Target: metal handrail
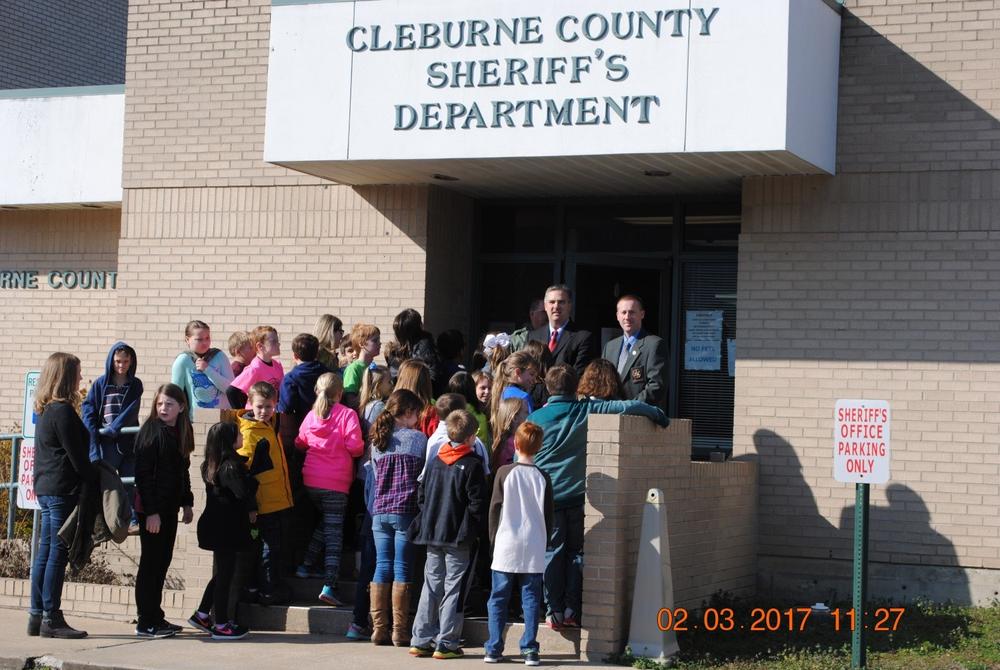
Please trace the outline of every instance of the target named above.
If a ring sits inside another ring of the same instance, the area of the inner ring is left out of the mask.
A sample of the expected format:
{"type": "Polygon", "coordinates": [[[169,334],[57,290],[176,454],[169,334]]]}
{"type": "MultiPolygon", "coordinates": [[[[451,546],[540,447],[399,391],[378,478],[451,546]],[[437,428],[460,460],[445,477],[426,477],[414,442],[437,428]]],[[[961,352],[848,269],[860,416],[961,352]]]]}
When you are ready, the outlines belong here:
{"type": "MultiPolygon", "coordinates": [[[[20,443],[25,437],[19,433],[2,433],[0,437],[0,441],[10,440],[12,444],[11,448],[12,452],[10,476],[10,480],[6,482],[0,482],[0,490],[8,490],[7,531],[6,536],[8,540],[13,539],[14,533],[19,468],[20,443]]],[[[120,435],[138,434],[139,426],[127,426],[118,431],[120,435]]],[[[38,510],[34,510],[33,519],[33,536],[35,535],[38,522],[38,510]]],[[[134,477],[124,477],[120,479],[123,484],[129,485],[134,484],[134,477]]],[[[109,435],[110,431],[102,428],[98,431],[102,435],[109,435]]]]}

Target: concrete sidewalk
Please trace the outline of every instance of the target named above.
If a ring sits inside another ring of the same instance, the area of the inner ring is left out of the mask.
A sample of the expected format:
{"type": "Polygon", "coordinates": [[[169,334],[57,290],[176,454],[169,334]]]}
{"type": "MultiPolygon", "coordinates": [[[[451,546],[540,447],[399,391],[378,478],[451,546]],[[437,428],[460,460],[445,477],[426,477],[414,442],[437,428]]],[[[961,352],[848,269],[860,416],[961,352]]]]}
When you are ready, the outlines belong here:
{"type": "MultiPolygon", "coordinates": [[[[242,670],[295,668],[301,670],[331,663],[369,670],[399,670],[408,666],[431,665],[438,667],[441,661],[411,658],[403,648],[377,647],[365,642],[351,642],[342,636],[275,632],[257,632],[240,641],[225,642],[213,641],[204,634],[190,628],[173,638],[159,640],[139,639],[134,636],[134,625],[108,620],[67,617],[71,625],[88,631],[89,636],[81,640],[58,640],[29,637],[25,633],[27,614],[24,610],[0,609],[0,670],[49,667],[67,670],[122,669],[217,670],[231,668],[242,670]]],[[[596,668],[617,666],[592,665],[574,658],[546,657],[542,649],[542,665],[549,668],[583,666],[596,668]]],[[[483,667],[482,648],[466,648],[467,657],[446,662],[448,666],[483,667]]]]}

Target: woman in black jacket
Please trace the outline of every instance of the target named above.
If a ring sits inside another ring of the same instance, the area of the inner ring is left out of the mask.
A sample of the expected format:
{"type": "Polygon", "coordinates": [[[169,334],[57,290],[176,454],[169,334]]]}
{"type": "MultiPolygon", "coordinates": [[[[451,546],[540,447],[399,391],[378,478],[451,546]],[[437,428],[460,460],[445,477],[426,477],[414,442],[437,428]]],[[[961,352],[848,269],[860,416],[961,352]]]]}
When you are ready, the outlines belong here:
{"type": "Polygon", "coordinates": [[[172,556],[178,523],[178,514],[183,508],[183,522],[188,525],[193,519],[193,500],[188,469],[193,445],[193,434],[185,392],[175,384],[164,384],[157,389],[151,414],[141,428],[136,441],[135,481],[137,492],[136,510],[139,515],[141,554],[135,583],[138,617],[136,635],[140,637],[170,637],[183,628],[168,623],[160,606],[163,587],[172,556]]]}
{"type": "Polygon", "coordinates": [[[31,602],[29,612],[28,635],[69,639],[86,637],[86,632],[73,629],[66,623],[61,611],[61,595],[68,555],[68,546],[59,539],[58,531],[77,503],[82,483],[96,481],[96,473],[89,461],[89,434],[77,412],[81,400],[79,389],[82,378],[80,359],[70,354],[58,352],[49,356],[44,365],[39,380],[34,401],[34,411],[38,416],[35,441],[34,490],[40,509],[39,545],[31,571],[31,602]]]}

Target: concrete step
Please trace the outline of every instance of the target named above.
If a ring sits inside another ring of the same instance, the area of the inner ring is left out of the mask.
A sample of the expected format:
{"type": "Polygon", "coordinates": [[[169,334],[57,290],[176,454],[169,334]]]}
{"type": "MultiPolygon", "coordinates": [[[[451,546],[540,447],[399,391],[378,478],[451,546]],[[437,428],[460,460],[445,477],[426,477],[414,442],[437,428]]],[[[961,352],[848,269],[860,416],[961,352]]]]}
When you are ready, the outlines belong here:
{"type": "MultiPolygon", "coordinates": [[[[253,630],[293,632],[343,636],[352,620],[351,607],[337,608],[321,605],[262,606],[240,603],[239,621],[253,630]]],[[[537,636],[543,657],[572,659],[580,657],[580,629],[553,631],[544,623],[539,626],[537,636]]],[[[489,637],[486,618],[466,618],[464,626],[465,646],[470,647],[481,647],[489,637]]],[[[508,654],[516,654],[524,626],[520,623],[510,623],[505,632],[505,649],[508,654]]]]}
{"type": "MultiPolygon", "coordinates": [[[[318,596],[324,585],[324,580],[312,578],[304,579],[289,577],[284,581],[291,590],[291,599],[294,604],[318,604],[318,596]]],[[[356,586],[356,581],[341,578],[337,585],[337,592],[343,602],[353,605],[356,586]]]]}

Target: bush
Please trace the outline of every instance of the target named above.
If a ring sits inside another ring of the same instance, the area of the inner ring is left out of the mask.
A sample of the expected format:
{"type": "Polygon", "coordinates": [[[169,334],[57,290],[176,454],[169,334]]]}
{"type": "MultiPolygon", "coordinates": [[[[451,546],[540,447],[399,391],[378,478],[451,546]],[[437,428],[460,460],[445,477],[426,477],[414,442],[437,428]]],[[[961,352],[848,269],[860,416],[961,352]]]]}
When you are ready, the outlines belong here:
{"type": "MultiPolygon", "coordinates": [[[[29,541],[21,540],[0,540],[0,578],[28,579],[30,575],[30,560],[29,541]]],[[[106,585],[123,585],[125,580],[111,569],[107,561],[102,557],[95,556],[91,562],[78,571],[67,569],[67,581],[81,583],[86,583],[106,585]]]]}
{"type": "MultiPolygon", "coordinates": [[[[32,510],[26,510],[16,509],[15,513],[14,538],[28,540],[31,536],[32,510]]],[[[10,477],[10,471],[12,451],[12,445],[10,440],[0,440],[0,481],[7,482],[10,477]]],[[[6,538],[6,527],[8,515],[9,490],[1,490],[0,495],[0,529],[0,538],[6,538]]],[[[19,426],[15,424],[13,428],[9,430],[6,428],[0,429],[0,433],[15,433],[19,431],[19,426]]]]}

